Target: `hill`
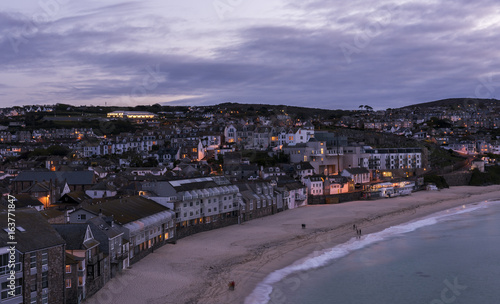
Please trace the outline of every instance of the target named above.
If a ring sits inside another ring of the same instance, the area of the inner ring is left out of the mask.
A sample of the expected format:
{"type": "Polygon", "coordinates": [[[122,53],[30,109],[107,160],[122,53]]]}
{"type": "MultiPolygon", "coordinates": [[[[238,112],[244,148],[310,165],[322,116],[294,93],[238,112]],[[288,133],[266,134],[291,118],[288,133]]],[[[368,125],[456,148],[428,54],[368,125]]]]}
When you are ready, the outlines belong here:
{"type": "Polygon", "coordinates": [[[443,107],[453,109],[457,109],[464,108],[470,106],[475,106],[480,108],[484,108],[488,106],[500,106],[500,100],[494,99],[489,99],[467,98],[449,98],[451,99],[446,99],[435,101],[416,104],[403,107],[400,109],[411,109],[418,108],[422,109],[439,107],[443,107]]]}

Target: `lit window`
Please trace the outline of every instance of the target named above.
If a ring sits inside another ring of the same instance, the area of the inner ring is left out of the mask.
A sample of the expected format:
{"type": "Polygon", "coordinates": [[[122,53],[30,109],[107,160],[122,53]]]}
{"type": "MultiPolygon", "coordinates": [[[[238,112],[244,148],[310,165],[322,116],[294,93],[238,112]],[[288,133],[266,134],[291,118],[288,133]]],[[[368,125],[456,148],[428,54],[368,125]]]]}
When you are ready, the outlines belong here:
{"type": "Polygon", "coordinates": [[[71,265],[66,265],[66,273],[71,273],[71,265]]]}
{"type": "Polygon", "coordinates": [[[66,279],[66,285],[65,283],[66,287],[67,288],[71,288],[71,279],[66,279]]]}

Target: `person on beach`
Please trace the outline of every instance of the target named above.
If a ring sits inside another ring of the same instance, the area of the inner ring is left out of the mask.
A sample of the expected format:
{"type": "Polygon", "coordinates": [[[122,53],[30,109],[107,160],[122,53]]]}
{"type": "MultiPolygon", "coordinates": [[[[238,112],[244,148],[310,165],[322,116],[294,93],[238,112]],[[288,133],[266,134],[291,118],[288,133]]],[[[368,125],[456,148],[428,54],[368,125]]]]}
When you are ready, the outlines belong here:
{"type": "Polygon", "coordinates": [[[229,289],[232,290],[236,289],[235,288],[235,283],[236,282],[232,281],[227,285],[229,285],[229,289]]]}

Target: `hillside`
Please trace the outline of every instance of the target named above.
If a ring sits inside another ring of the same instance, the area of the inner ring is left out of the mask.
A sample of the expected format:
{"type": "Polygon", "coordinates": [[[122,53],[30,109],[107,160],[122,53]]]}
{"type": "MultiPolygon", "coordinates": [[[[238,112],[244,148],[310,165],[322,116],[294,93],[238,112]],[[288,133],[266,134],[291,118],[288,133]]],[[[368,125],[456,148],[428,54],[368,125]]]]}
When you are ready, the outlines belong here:
{"type": "Polygon", "coordinates": [[[449,98],[451,99],[446,99],[435,101],[416,104],[411,105],[400,108],[403,109],[410,109],[417,108],[422,109],[438,107],[444,107],[452,109],[457,109],[474,105],[477,107],[482,108],[489,106],[500,106],[500,100],[494,99],[486,99],[464,98],[449,98]]]}

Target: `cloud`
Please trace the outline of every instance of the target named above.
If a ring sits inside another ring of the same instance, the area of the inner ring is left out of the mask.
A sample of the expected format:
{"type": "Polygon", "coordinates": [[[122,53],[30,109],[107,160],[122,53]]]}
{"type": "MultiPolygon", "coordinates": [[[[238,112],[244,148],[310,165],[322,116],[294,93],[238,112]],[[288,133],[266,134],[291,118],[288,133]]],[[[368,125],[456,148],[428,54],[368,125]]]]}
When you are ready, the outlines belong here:
{"type": "MultiPolygon", "coordinates": [[[[71,12],[40,26],[37,32],[19,46],[19,52],[13,52],[11,39],[29,18],[18,12],[0,12],[0,82],[9,85],[1,88],[4,101],[20,102],[21,98],[12,87],[21,87],[26,93],[24,103],[49,102],[56,99],[60,102],[84,103],[99,100],[124,101],[132,97],[144,102],[165,98],[171,104],[212,104],[222,102],[265,103],[331,108],[356,108],[360,104],[368,104],[376,108],[387,108],[450,97],[472,97],[482,78],[489,77],[495,81],[500,62],[497,50],[499,45],[494,35],[498,30],[500,5],[490,0],[472,2],[461,0],[452,4],[448,2],[385,1],[369,7],[362,1],[337,2],[325,1],[303,1],[299,3],[283,3],[273,20],[260,20],[255,16],[221,22],[173,17],[157,9],[162,3],[148,6],[137,2],[116,3],[88,9],[72,8],[71,12]],[[24,77],[30,83],[18,81],[24,77]],[[176,100],[171,96],[185,96],[176,100]]],[[[171,8],[164,4],[164,10],[171,8]]]]}

